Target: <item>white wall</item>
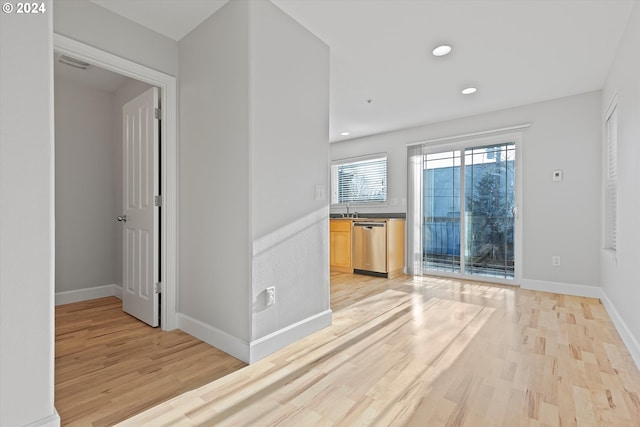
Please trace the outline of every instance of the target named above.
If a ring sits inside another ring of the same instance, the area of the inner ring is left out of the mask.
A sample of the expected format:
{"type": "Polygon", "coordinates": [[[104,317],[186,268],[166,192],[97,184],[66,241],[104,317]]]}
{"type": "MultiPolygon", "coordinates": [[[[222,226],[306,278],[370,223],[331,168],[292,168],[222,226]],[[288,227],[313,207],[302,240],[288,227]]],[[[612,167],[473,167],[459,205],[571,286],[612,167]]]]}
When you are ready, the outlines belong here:
{"type": "Polygon", "coordinates": [[[176,77],[178,70],[178,43],[167,37],[141,26],[87,0],[54,0],[54,31],[57,33],[135,62],[176,77]]]}
{"type": "Polygon", "coordinates": [[[114,208],[116,201],[114,165],[113,104],[113,93],[100,90],[58,77],[55,80],[55,112],[56,204],[56,292],[71,291],[121,283],[120,276],[116,267],[116,237],[121,227],[115,220],[114,208]]]}
{"type": "MultiPolygon", "coordinates": [[[[523,234],[523,286],[563,291],[573,286],[599,286],[600,207],[601,111],[600,91],[528,105],[501,111],[383,134],[375,136],[331,144],[331,158],[335,159],[377,152],[388,152],[389,198],[397,198],[401,203],[397,206],[382,206],[376,209],[357,208],[361,211],[406,212],[406,206],[402,206],[401,200],[406,197],[406,144],[410,143],[527,123],[533,124],[523,135],[523,200],[522,204],[523,234]],[[554,169],[564,170],[564,181],[555,184],[551,178],[554,169]],[[561,255],[561,267],[552,267],[551,255],[561,255]]],[[[584,294],[592,291],[582,288],[584,294]]]]}
{"type": "Polygon", "coordinates": [[[233,0],[180,41],[181,140],[180,163],[180,280],[179,327],[246,361],[254,361],[302,336],[330,323],[328,265],[328,200],[314,200],[314,184],[327,185],[328,141],[328,48],[271,3],[233,0]],[[268,286],[276,286],[276,305],[264,308],[264,288],[268,286]]]}
{"type": "Polygon", "coordinates": [[[44,0],[46,13],[27,16],[4,13],[0,14],[0,137],[0,409],[0,425],[13,427],[29,425],[50,426],[60,425],[54,406],[53,364],[54,360],[53,304],[54,284],[54,195],[52,21],[51,1],[44,0]]]}
{"type": "MultiPolygon", "coordinates": [[[[602,249],[600,260],[602,268],[601,282],[604,292],[612,305],[609,310],[616,309],[612,316],[618,323],[618,327],[637,364],[640,365],[640,313],[637,302],[640,301],[640,288],[638,284],[638,261],[640,257],[640,248],[638,244],[640,237],[640,224],[637,219],[640,208],[640,194],[638,190],[640,181],[640,146],[638,142],[640,135],[640,55],[640,7],[635,5],[603,91],[601,107],[601,114],[598,118],[598,123],[603,127],[606,111],[614,95],[617,94],[618,129],[618,210],[617,251],[615,255],[602,249]]],[[[604,228],[599,224],[598,233],[604,228]]]]}
{"type": "MultiPolygon", "coordinates": [[[[252,189],[253,258],[252,297],[253,307],[252,342],[297,323],[320,315],[330,323],[328,253],[328,178],[329,47],[270,2],[251,2],[251,105],[252,189]],[[265,287],[276,287],[276,304],[264,307],[265,287]],[[316,185],[325,186],[325,198],[315,200],[314,190],[316,185]]],[[[263,353],[256,346],[257,359],[263,353]]]]}
{"type": "MultiPolygon", "coordinates": [[[[251,268],[250,166],[249,135],[249,68],[248,3],[241,1],[232,1],[218,11],[180,41],[180,186],[179,227],[180,231],[179,288],[179,327],[191,333],[198,333],[185,326],[185,319],[192,323],[203,322],[215,336],[224,337],[242,347],[250,340],[251,268]]],[[[219,348],[229,352],[234,351],[219,343],[219,348]]]]}

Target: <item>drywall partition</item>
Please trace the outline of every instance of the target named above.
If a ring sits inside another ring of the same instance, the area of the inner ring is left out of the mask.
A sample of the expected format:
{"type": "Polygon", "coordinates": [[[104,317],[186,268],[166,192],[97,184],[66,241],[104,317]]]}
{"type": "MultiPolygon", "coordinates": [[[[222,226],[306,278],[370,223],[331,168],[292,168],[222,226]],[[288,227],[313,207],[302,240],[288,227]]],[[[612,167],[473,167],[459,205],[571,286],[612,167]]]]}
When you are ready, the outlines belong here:
{"type": "Polygon", "coordinates": [[[178,68],[178,45],[176,41],[141,26],[87,0],[54,0],[54,32],[84,43],[126,59],[173,76],[177,76],[178,68]]]}
{"type": "Polygon", "coordinates": [[[250,2],[251,102],[251,176],[253,247],[252,278],[252,329],[251,360],[257,360],[293,341],[330,324],[328,254],[328,203],[327,194],[329,146],[328,142],[329,68],[329,47],[270,2],[250,2]],[[275,304],[266,306],[266,291],[268,287],[275,287],[275,304]]]}
{"type": "Polygon", "coordinates": [[[329,49],[327,45],[270,2],[250,2],[251,25],[250,84],[252,166],[253,230],[254,239],[269,233],[327,205],[327,197],[316,200],[314,189],[316,184],[326,185],[328,179],[329,77],[329,49]]]}
{"type": "MultiPolygon", "coordinates": [[[[604,127],[605,115],[615,96],[617,100],[618,182],[617,251],[602,249],[600,257],[602,272],[601,279],[604,295],[603,300],[618,329],[638,366],[640,366],[640,313],[636,305],[640,298],[640,288],[638,284],[638,259],[640,259],[640,224],[637,217],[640,210],[640,194],[637,189],[640,178],[640,168],[638,162],[640,158],[640,146],[638,142],[640,134],[640,58],[637,53],[640,49],[640,7],[636,4],[631,14],[614,62],[604,88],[601,103],[601,114],[598,118],[598,123],[604,127]]],[[[601,235],[604,225],[598,224],[594,234],[601,235]]],[[[602,153],[606,152],[602,143],[602,153]]],[[[603,131],[601,140],[605,140],[603,131]]]]}
{"type": "Polygon", "coordinates": [[[107,295],[113,295],[113,285],[122,282],[116,266],[116,238],[119,227],[115,220],[114,207],[116,202],[113,139],[113,93],[61,78],[55,77],[55,92],[56,224],[56,304],[72,302],[96,296],[97,288],[108,291],[107,295]]]}
{"type": "Polygon", "coordinates": [[[59,418],[54,407],[54,332],[53,328],[54,262],[54,196],[52,18],[51,1],[43,0],[44,12],[27,16],[4,11],[0,16],[0,147],[0,419],[1,426],[59,426],[59,418]]]}
{"type": "MultiPolygon", "coordinates": [[[[600,92],[591,92],[584,94],[547,101],[460,119],[331,144],[331,158],[335,159],[377,152],[388,152],[389,186],[389,198],[406,198],[406,144],[527,123],[532,126],[522,133],[522,176],[523,192],[520,212],[523,220],[523,273],[522,286],[550,291],[599,296],[599,232],[600,216],[600,137],[601,133],[600,92]],[[552,171],[562,169],[564,176],[563,182],[553,182],[552,171]],[[552,266],[553,255],[561,256],[561,266],[552,266]]],[[[370,211],[392,212],[405,211],[401,203],[397,206],[384,205],[370,211]]]]}
{"type": "Polygon", "coordinates": [[[322,191],[328,180],[328,48],[270,2],[232,0],[180,41],[181,109],[180,307],[179,327],[248,362],[252,362],[330,323],[328,264],[328,206],[322,191]],[[275,305],[265,307],[265,287],[276,287],[275,305]]]}
{"type": "Polygon", "coordinates": [[[248,361],[251,320],[251,216],[249,121],[249,60],[248,1],[231,1],[206,20],[180,41],[180,131],[179,284],[178,327],[241,359],[248,361]]]}

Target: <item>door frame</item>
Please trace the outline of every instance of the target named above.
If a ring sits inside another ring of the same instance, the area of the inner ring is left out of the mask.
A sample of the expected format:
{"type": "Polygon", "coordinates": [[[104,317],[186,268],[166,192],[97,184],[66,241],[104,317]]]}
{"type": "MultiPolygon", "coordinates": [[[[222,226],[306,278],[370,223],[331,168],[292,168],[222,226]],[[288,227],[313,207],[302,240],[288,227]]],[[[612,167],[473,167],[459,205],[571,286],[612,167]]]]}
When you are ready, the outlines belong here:
{"type": "Polygon", "coordinates": [[[53,33],[53,50],[65,54],[107,70],[147,83],[160,89],[161,107],[161,159],[160,170],[163,201],[160,225],[161,238],[160,257],[163,288],[160,317],[162,330],[170,331],[177,328],[177,269],[178,227],[177,206],[178,184],[177,117],[177,81],[174,77],[61,35],[53,33]]]}

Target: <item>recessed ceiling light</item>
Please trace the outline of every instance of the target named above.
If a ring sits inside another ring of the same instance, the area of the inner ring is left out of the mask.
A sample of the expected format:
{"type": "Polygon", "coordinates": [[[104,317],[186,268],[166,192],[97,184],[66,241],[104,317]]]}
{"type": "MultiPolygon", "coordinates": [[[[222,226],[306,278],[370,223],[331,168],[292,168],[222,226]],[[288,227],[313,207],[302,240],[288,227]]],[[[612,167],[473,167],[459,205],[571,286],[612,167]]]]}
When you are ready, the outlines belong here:
{"type": "Polygon", "coordinates": [[[473,94],[477,92],[477,88],[473,87],[467,87],[461,91],[462,94],[467,95],[473,94]]]}
{"type": "Polygon", "coordinates": [[[348,132],[341,132],[340,135],[343,136],[348,136],[351,134],[348,132]]]}
{"type": "Polygon", "coordinates": [[[437,47],[432,51],[433,55],[438,57],[447,55],[448,54],[452,51],[452,47],[448,45],[441,45],[437,47]]]}

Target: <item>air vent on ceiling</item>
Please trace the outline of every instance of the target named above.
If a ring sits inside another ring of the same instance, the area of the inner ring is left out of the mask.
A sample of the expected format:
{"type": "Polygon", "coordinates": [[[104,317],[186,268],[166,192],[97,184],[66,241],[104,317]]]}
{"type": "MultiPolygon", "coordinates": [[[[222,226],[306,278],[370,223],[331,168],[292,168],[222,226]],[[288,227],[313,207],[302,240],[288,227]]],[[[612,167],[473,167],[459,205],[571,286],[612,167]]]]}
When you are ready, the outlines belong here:
{"type": "Polygon", "coordinates": [[[68,56],[64,55],[60,55],[59,59],[58,57],[58,62],[72,67],[81,69],[86,70],[90,65],[90,64],[68,56]]]}

